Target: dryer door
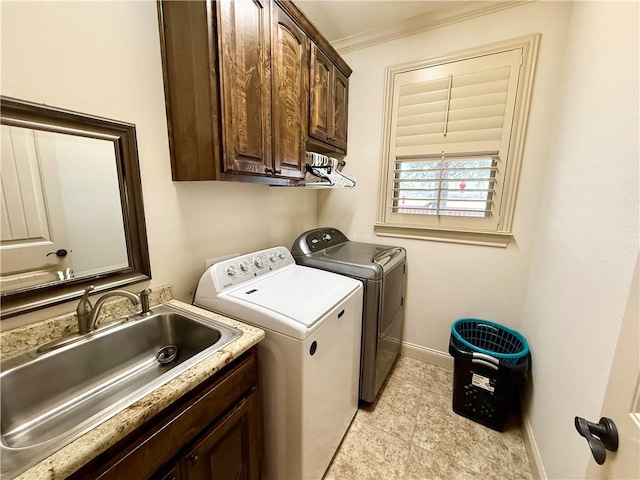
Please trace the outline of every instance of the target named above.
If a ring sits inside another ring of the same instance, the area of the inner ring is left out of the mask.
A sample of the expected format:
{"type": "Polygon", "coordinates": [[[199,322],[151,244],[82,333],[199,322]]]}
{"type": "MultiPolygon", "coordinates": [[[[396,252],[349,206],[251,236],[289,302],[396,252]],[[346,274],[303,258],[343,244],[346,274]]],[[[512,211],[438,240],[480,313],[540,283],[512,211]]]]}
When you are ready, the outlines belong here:
{"type": "Polygon", "coordinates": [[[405,262],[398,263],[392,270],[385,271],[382,286],[382,301],[381,310],[382,314],[379,320],[380,339],[382,340],[388,337],[399,342],[401,339],[401,326],[403,313],[404,297],[405,273],[405,262]]]}

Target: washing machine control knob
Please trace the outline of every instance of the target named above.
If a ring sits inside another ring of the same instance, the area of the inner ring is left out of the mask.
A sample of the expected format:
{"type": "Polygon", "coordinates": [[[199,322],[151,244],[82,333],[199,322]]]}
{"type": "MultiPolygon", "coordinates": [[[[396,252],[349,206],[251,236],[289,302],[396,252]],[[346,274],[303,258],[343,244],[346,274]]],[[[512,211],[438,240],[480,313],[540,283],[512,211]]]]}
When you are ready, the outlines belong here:
{"type": "Polygon", "coordinates": [[[278,253],[278,257],[281,259],[285,259],[286,255],[284,251],[280,250],[278,253]]]}
{"type": "Polygon", "coordinates": [[[323,240],[327,242],[331,240],[332,239],[331,235],[327,233],[328,234],[323,235],[323,240]]]}
{"type": "Polygon", "coordinates": [[[248,264],[245,262],[241,262],[239,265],[241,271],[243,272],[247,272],[249,269],[248,264]]]}
{"type": "Polygon", "coordinates": [[[256,267],[261,268],[263,268],[264,264],[263,265],[263,260],[259,257],[255,257],[254,259],[254,263],[256,267]]]}
{"type": "Polygon", "coordinates": [[[230,276],[232,276],[236,275],[237,271],[235,267],[233,266],[229,266],[226,270],[226,274],[230,276]]]}
{"type": "Polygon", "coordinates": [[[271,263],[275,263],[277,259],[276,255],[272,254],[270,255],[269,256],[269,260],[271,263]]]}

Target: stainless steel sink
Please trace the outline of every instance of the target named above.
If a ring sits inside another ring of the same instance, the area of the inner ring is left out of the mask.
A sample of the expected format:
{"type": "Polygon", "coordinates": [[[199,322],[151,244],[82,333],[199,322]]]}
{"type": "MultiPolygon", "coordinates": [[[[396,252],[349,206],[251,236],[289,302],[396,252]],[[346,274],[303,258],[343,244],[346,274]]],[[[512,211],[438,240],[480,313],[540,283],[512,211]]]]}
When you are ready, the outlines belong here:
{"type": "Polygon", "coordinates": [[[162,305],[153,308],[151,315],[139,318],[134,316],[116,325],[97,330],[70,344],[41,353],[34,349],[2,361],[0,377],[1,475],[4,480],[18,474],[124,409],[224,346],[242,334],[240,330],[172,306],[162,305]]]}

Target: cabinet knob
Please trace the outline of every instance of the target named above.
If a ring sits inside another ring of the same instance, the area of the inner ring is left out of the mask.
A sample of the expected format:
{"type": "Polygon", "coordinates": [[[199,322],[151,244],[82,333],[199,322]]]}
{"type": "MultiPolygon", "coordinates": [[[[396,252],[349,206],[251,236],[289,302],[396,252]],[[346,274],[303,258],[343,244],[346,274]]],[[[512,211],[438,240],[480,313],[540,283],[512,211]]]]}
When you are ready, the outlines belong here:
{"type": "Polygon", "coordinates": [[[269,168],[270,167],[265,167],[265,173],[272,173],[274,172],[273,169],[269,168]]]}
{"type": "Polygon", "coordinates": [[[187,456],[187,458],[192,464],[196,464],[197,463],[199,459],[198,455],[194,454],[191,454],[187,456]]]}
{"type": "Polygon", "coordinates": [[[282,170],[278,169],[276,170],[274,170],[274,174],[279,175],[282,173],[282,170]]]}

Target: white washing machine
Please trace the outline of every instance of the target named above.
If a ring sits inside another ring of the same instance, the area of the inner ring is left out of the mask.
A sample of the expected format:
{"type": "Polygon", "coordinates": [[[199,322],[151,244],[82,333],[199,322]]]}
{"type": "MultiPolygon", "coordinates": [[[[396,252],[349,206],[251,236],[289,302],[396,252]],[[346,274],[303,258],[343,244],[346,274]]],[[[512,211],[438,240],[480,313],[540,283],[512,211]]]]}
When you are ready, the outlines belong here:
{"type": "Polygon", "coordinates": [[[263,472],[266,479],[321,479],[357,410],[358,403],[363,286],[359,281],[329,272],[297,265],[286,247],[275,247],[213,264],[203,275],[197,288],[194,304],[262,328],[267,336],[259,345],[259,352],[264,412],[264,442],[265,452],[263,472]]]}

